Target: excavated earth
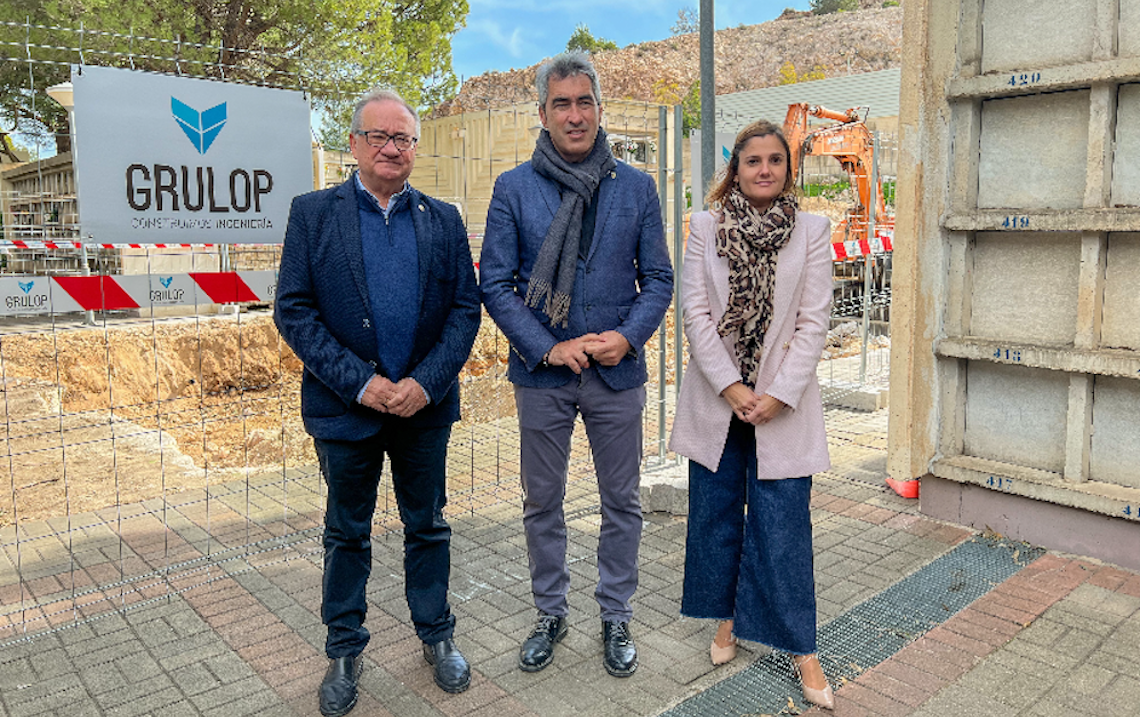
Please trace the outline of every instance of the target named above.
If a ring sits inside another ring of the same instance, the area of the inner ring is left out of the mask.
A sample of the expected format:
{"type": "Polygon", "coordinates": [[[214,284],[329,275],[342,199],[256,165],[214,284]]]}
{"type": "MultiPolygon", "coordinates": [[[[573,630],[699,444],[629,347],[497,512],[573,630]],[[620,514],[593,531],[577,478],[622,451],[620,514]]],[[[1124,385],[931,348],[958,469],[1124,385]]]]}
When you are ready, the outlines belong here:
{"type": "MultiPolygon", "coordinates": [[[[237,315],[111,320],[100,326],[22,323],[0,328],[0,525],[82,513],[205,487],[236,479],[315,465],[316,457],[300,418],[299,391],[303,365],[279,337],[268,310],[255,310],[237,315]]],[[[513,392],[506,378],[507,342],[485,314],[470,357],[460,377],[463,422],[476,425],[515,415],[513,392]]],[[[840,358],[858,353],[861,339],[853,324],[832,330],[822,359],[840,358]]],[[[813,198],[801,200],[801,208],[840,220],[847,202],[813,198]]],[[[659,377],[659,341],[656,335],[645,346],[651,381],[659,377]]],[[[666,384],[674,384],[675,362],[672,339],[666,342],[666,384]]],[[[666,316],[667,336],[674,335],[673,310],[666,316]]]]}
{"type": "MultiPolygon", "coordinates": [[[[7,430],[0,437],[0,450],[7,460],[0,463],[0,523],[70,515],[202,487],[243,476],[315,464],[315,456],[298,414],[302,364],[280,338],[267,312],[228,317],[203,317],[160,321],[126,321],[97,328],[29,330],[0,336],[0,370],[2,374],[0,416],[7,430]]],[[[513,413],[513,397],[504,379],[507,345],[486,320],[462,377],[464,420],[479,421],[513,413]]]]}
{"type": "MultiPolygon", "coordinates": [[[[5,428],[0,440],[0,482],[0,525],[77,514],[211,486],[233,479],[316,464],[315,454],[299,417],[300,361],[279,338],[268,311],[228,317],[201,317],[155,321],[124,321],[91,328],[32,328],[0,335],[0,420],[5,428]]],[[[463,421],[480,424],[514,414],[513,392],[505,378],[508,344],[486,316],[461,379],[463,421]]],[[[859,337],[852,327],[837,327],[830,337],[823,359],[852,355],[859,351],[859,337]]],[[[659,344],[656,335],[647,345],[650,377],[658,376],[659,344]]],[[[672,341],[668,341],[666,383],[675,382],[672,341]]],[[[673,335],[673,311],[667,317],[667,335],[673,335]]]]}

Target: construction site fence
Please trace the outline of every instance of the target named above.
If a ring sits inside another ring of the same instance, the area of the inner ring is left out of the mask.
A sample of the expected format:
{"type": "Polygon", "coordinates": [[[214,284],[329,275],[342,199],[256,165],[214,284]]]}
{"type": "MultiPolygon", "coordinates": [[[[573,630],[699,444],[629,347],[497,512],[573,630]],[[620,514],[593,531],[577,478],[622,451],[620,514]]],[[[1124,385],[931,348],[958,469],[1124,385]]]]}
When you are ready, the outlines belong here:
{"type": "MultiPolygon", "coordinates": [[[[0,252],[0,282],[15,282],[17,296],[31,281],[98,288],[67,311],[7,312],[0,322],[0,645],[151,603],[221,578],[319,552],[325,492],[310,439],[301,425],[299,387],[303,367],[275,331],[269,283],[254,291],[254,300],[210,293],[202,277],[275,273],[281,245],[92,244],[82,241],[75,187],[64,160],[49,155],[48,141],[40,134],[33,149],[34,186],[18,191],[2,187],[5,208],[24,202],[19,222],[6,217],[0,252]],[[141,281],[168,288],[189,277],[203,291],[170,306],[140,302],[133,288],[141,281]],[[138,307],[104,300],[115,283],[138,307]]],[[[539,123],[533,100],[512,90],[465,113],[426,119],[412,183],[423,192],[455,203],[463,214],[477,259],[494,178],[530,158],[539,123]]],[[[459,379],[464,418],[454,428],[448,457],[450,515],[518,501],[518,436],[512,389],[505,376],[509,344],[486,316],[471,356],[459,379]]],[[[833,402],[846,394],[885,388],[889,373],[890,250],[881,241],[835,247],[835,325],[819,372],[833,402]]],[[[680,136],[681,108],[629,101],[607,103],[606,128],[618,156],[657,181],[668,243],[679,275],[692,192],[686,185],[689,138],[680,136]]],[[[650,376],[644,422],[645,470],[676,467],[678,458],[667,451],[667,435],[687,355],[676,304],[646,348],[650,376]]],[[[0,61],[39,65],[73,63],[130,66],[131,54],[99,47],[124,42],[87,29],[34,27],[0,22],[0,61]]],[[[211,63],[180,60],[177,41],[127,37],[130,50],[170,60],[169,72],[220,79],[211,63]]],[[[344,181],[355,166],[350,154],[320,148],[316,186],[344,181]]],[[[389,476],[384,475],[375,518],[377,536],[398,536],[400,526],[389,476]]],[[[290,75],[244,80],[312,91],[312,78],[290,75]]],[[[570,472],[576,481],[592,478],[591,454],[575,448],[570,472]]],[[[842,187],[835,188],[838,198],[816,207],[805,197],[807,211],[842,212],[842,187]]],[[[222,48],[198,48],[198,57],[218,55],[222,48]]],[[[347,97],[365,89],[339,88],[347,97]]]]}

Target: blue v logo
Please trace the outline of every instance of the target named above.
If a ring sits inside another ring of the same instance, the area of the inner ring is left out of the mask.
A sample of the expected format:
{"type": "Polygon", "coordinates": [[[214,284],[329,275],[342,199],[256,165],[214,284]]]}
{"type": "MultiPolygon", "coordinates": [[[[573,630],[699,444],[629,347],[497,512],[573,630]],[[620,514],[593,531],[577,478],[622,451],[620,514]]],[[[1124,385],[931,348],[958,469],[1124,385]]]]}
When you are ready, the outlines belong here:
{"type": "Polygon", "coordinates": [[[224,126],[227,118],[227,106],[224,102],[201,112],[172,97],[171,101],[173,117],[191,142],[200,154],[206,153],[224,126]]]}

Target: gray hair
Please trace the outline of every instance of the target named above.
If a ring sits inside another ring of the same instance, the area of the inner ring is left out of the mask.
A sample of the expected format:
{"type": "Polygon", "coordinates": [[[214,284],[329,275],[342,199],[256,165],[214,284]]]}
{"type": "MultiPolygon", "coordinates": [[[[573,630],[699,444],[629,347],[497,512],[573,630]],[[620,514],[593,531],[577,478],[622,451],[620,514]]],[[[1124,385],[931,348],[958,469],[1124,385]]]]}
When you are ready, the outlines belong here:
{"type": "Polygon", "coordinates": [[[541,65],[536,75],[536,86],[539,106],[544,106],[548,98],[550,78],[561,80],[583,74],[589,78],[595,101],[601,104],[601,97],[600,86],[596,71],[589,59],[587,54],[577,51],[561,53],[541,65]]]}
{"type": "Polygon", "coordinates": [[[351,130],[354,134],[362,129],[362,112],[367,105],[373,102],[389,101],[398,103],[405,108],[415,121],[415,134],[419,138],[421,126],[419,115],[415,108],[394,91],[382,88],[374,88],[363,95],[354,108],[351,126],[351,130]]]}

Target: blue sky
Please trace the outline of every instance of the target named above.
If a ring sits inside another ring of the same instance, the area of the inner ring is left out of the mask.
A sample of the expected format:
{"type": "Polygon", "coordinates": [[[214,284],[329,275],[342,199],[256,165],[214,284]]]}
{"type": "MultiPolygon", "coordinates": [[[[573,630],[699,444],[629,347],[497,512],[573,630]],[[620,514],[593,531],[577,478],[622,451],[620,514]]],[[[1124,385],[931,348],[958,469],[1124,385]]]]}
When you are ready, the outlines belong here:
{"type": "MultiPolygon", "coordinates": [[[[621,0],[476,0],[469,0],[470,7],[466,27],[453,38],[453,67],[458,78],[469,78],[490,70],[505,70],[527,67],[564,49],[577,24],[586,23],[593,36],[613,40],[620,48],[632,43],[669,38],[679,10],[684,7],[699,8],[699,0],[635,0],[627,4],[621,0]]],[[[777,18],[787,6],[801,11],[809,8],[809,0],[720,0],[715,4],[714,15],[717,30],[742,24],[756,24],[777,18]]]]}

